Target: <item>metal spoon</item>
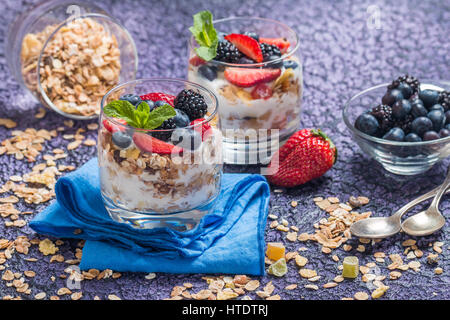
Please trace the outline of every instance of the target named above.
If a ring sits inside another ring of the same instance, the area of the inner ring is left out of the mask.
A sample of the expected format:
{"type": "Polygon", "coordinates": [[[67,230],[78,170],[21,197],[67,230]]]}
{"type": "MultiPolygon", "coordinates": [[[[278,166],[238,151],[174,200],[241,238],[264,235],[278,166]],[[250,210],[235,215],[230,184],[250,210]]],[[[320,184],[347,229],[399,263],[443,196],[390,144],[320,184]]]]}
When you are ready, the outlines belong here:
{"type": "Polygon", "coordinates": [[[410,235],[417,236],[422,236],[429,235],[435,232],[443,227],[445,223],[445,219],[443,215],[439,212],[439,205],[441,198],[446,191],[450,184],[450,167],[449,167],[446,178],[442,185],[440,187],[437,193],[428,209],[412,216],[408,218],[403,222],[401,226],[404,232],[410,235]]]}
{"type": "MultiPolygon", "coordinates": [[[[399,232],[402,228],[401,221],[401,217],[415,206],[421,202],[429,199],[435,196],[441,188],[440,186],[419,197],[405,205],[392,215],[388,217],[376,217],[360,220],[351,225],[350,230],[352,234],[357,237],[379,239],[391,236],[399,232]]],[[[450,194],[450,189],[445,192],[450,194]]]]}

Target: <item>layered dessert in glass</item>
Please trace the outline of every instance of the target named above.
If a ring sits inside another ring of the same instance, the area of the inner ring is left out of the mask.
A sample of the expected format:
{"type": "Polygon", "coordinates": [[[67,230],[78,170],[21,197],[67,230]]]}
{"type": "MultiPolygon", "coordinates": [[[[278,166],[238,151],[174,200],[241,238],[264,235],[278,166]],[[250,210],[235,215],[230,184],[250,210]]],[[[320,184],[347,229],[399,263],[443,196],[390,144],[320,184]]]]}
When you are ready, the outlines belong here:
{"type": "Polygon", "coordinates": [[[98,154],[102,196],[107,210],[113,219],[141,228],[168,227],[183,231],[194,228],[205,214],[212,208],[213,202],[219,192],[222,169],[221,160],[221,134],[218,128],[217,100],[211,92],[200,86],[183,80],[161,79],[144,79],[129,82],[112,89],[103,99],[99,133],[98,154]]]}

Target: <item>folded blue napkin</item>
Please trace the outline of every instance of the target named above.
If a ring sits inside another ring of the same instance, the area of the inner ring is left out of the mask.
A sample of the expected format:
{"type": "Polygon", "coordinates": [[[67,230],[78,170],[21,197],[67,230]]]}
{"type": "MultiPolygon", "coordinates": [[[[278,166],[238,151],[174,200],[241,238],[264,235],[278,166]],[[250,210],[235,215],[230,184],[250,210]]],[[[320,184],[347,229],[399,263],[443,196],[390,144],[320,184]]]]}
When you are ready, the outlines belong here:
{"type": "Polygon", "coordinates": [[[61,238],[77,238],[87,240],[83,252],[80,268],[84,270],[89,268],[104,269],[108,268],[117,271],[163,272],[178,273],[219,273],[264,275],[264,232],[268,210],[270,192],[266,179],[260,175],[240,174],[223,174],[221,192],[209,214],[204,216],[197,227],[190,231],[180,232],[168,228],[146,229],[135,229],[128,225],[112,220],[103,205],[100,190],[97,158],[94,158],[77,170],[59,179],[55,187],[56,200],[30,222],[30,227],[36,232],[61,238]]]}

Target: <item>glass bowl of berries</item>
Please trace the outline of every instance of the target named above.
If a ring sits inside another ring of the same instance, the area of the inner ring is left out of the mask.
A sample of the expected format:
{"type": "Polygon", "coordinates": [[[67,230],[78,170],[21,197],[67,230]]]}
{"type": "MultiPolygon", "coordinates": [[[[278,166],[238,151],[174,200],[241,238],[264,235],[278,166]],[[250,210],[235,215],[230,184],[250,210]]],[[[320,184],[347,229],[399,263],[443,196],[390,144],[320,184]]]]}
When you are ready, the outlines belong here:
{"type": "Polygon", "coordinates": [[[301,102],[303,90],[302,64],[299,54],[299,40],[296,32],[283,23],[268,19],[253,17],[235,17],[212,21],[212,14],[206,10],[194,15],[194,24],[190,29],[192,36],[189,42],[188,80],[198,83],[213,91],[219,100],[220,108],[221,126],[224,137],[224,162],[232,164],[252,164],[269,162],[272,154],[298,129],[300,121],[301,102]]]}
{"type": "Polygon", "coordinates": [[[196,84],[184,80],[155,78],[134,80],[117,86],[108,92],[102,99],[98,140],[98,157],[100,176],[101,191],[106,209],[114,220],[140,228],[168,227],[181,231],[193,229],[205,214],[210,211],[219,192],[222,172],[221,132],[218,126],[218,106],[216,97],[212,92],[196,84]]]}
{"type": "Polygon", "coordinates": [[[413,175],[425,172],[438,162],[450,155],[450,82],[437,80],[419,80],[412,76],[404,75],[390,83],[380,84],[356,94],[346,104],[343,111],[343,118],[354,139],[362,150],[381,164],[387,171],[401,175],[413,175]]]}

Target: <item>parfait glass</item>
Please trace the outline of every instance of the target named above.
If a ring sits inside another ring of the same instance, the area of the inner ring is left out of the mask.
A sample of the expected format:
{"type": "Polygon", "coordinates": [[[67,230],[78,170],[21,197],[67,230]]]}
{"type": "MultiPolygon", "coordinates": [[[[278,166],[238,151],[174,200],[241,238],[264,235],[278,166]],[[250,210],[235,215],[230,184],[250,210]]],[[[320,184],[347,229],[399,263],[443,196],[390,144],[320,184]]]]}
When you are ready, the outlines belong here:
{"type": "Polygon", "coordinates": [[[214,201],[219,193],[222,173],[221,151],[222,141],[219,125],[217,99],[212,92],[201,86],[184,80],[153,78],[135,80],[117,86],[109,91],[102,99],[98,140],[98,156],[101,192],[105,207],[113,219],[120,222],[127,223],[136,228],[146,228],[167,227],[180,231],[192,230],[199,222],[214,206],[214,201]],[[121,122],[116,118],[108,117],[104,112],[104,107],[110,102],[126,94],[143,95],[152,92],[162,92],[175,96],[184,89],[191,89],[203,96],[208,107],[208,111],[203,120],[187,127],[174,129],[158,130],[137,129],[121,122]],[[200,140],[182,139],[189,136],[192,130],[202,130],[205,126],[209,128],[208,133],[200,136],[200,140]]]}
{"type": "Polygon", "coordinates": [[[223,34],[250,32],[256,33],[260,38],[279,39],[289,42],[289,48],[283,51],[281,57],[255,64],[247,59],[246,63],[230,63],[213,60],[206,62],[196,57],[195,48],[199,47],[193,35],[189,41],[189,53],[188,80],[199,84],[211,90],[217,96],[220,106],[221,129],[223,134],[223,145],[224,162],[231,164],[265,164],[270,160],[272,155],[299,127],[303,84],[302,64],[299,54],[299,40],[296,32],[284,24],[273,20],[254,17],[235,17],[213,21],[214,26],[218,33],[223,34]],[[250,86],[243,86],[230,82],[226,72],[257,72],[262,69],[270,69],[277,75],[270,81],[250,86]]]}

